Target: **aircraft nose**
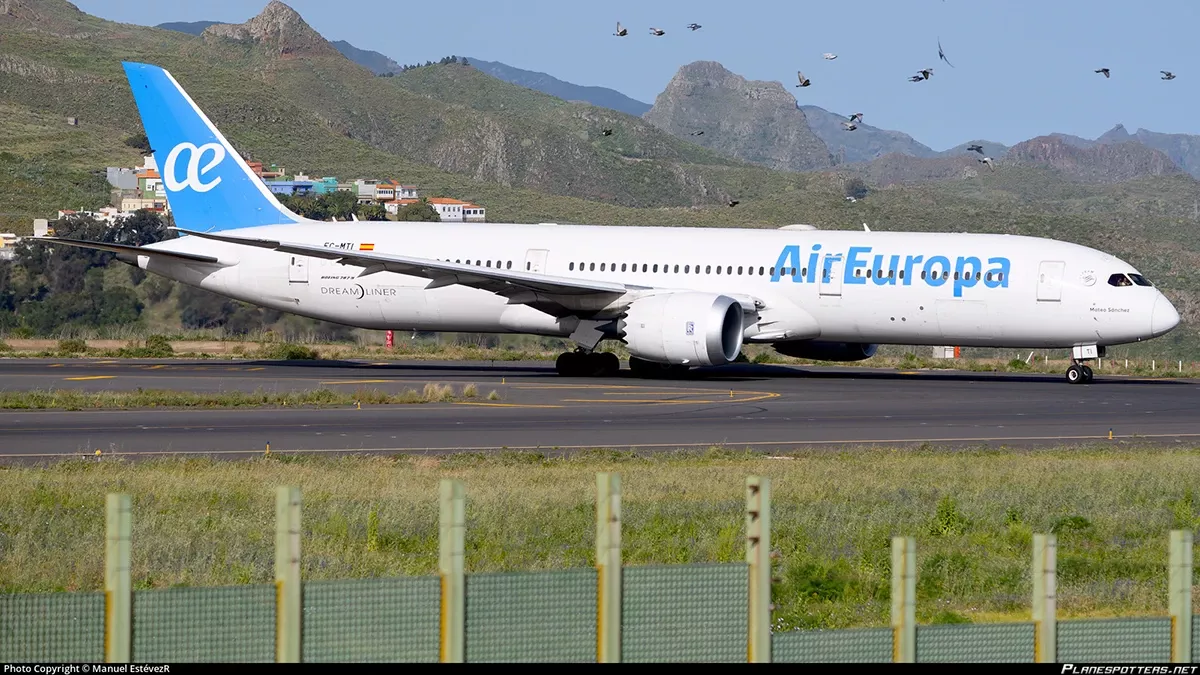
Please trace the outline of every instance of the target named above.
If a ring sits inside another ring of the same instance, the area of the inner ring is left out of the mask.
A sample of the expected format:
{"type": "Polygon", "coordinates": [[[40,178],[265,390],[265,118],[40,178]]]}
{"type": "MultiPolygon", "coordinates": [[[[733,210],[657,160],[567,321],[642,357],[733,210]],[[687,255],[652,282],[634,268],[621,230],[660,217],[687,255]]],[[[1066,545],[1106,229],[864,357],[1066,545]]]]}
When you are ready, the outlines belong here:
{"type": "Polygon", "coordinates": [[[1176,309],[1170,301],[1163,295],[1160,292],[1153,305],[1151,316],[1151,330],[1152,338],[1167,333],[1176,327],[1180,321],[1180,317],[1176,309]]]}

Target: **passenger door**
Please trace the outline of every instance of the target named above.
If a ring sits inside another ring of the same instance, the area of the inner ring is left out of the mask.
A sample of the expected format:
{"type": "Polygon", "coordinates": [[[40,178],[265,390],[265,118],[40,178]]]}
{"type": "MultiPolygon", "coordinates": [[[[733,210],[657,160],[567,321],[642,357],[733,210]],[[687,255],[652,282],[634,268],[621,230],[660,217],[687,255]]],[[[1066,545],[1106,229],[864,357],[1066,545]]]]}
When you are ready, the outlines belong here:
{"type": "Polygon", "coordinates": [[[1041,302],[1057,302],[1061,300],[1062,282],[1065,269],[1065,261],[1044,261],[1040,263],[1037,287],[1037,300],[1041,302]]]}
{"type": "Polygon", "coordinates": [[[525,271],[537,273],[544,273],[548,254],[548,250],[540,249],[529,249],[526,254],[525,265],[525,271]]]}

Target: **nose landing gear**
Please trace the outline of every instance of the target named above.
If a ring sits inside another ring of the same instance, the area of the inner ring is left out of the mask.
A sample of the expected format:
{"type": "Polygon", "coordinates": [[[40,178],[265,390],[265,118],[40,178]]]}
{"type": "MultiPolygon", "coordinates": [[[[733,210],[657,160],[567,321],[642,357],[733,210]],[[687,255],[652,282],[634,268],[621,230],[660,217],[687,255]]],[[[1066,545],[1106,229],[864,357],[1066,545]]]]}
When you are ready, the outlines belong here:
{"type": "Polygon", "coordinates": [[[1105,347],[1096,345],[1073,346],[1071,363],[1066,372],[1066,381],[1072,384],[1091,383],[1093,379],[1093,371],[1089,366],[1085,365],[1085,361],[1105,356],[1105,347]]]}
{"type": "Polygon", "coordinates": [[[1077,363],[1073,363],[1066,371],[1066,379],[1070,384],[1089,383],[1093,381],[1093,372],[1091,368],[1085,365],[1077,363]]]}

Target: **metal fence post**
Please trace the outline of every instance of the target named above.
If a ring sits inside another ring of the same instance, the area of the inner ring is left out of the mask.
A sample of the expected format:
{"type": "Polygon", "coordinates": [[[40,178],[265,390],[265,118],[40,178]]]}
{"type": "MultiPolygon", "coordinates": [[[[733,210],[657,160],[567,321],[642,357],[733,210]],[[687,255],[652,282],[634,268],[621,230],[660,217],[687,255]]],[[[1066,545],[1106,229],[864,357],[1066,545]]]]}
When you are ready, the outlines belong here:
{"type": "Polygon", "coordinates": [[[749,567],[748,662],[771,662],[771,573],[770,540],[771,518],[770,483],[768,478],[751,476],[746,479],[746,561],[749,567]]]}
{"type": "Polygon", "coordinates": [[[621,643],[622,574],[621,539],[621,491],[619,475],[614,473],[597,473],[596,545],[597,587],[597,663],[620,663],[621,643]]]}
{"type": "Polygon", "coordinates": [[[465,489],[461,481],[454,479],[443,479],[440,483],[440,502],[439,571],[441,582],[440,641],[440,663],[463,663],[465,656],[465,489]]]}
{"type": "Polygon", "coordinates": [[[276,495],[276,539],[275,562],[276,606],[276,663],[299,663],[301,659],[302,611],[302,597],[300,563],[301,559],[301,494],[299,486],[279,486],[276,495]]]}
{"type": "Polygon", "coordinates": [[[1056,600],[1056,535],[1034,534],[1033,539],[1033,608],[1032,617],[1035,628],[1034,652],[1035,662],[1042,663],[1055,663],[1057,659],[1056,639],[1057,627],[1056,600]]]}
{"type": "Polygon", "coordinates": [[[1191,598],[1193,574],[1193,533],[1189,530],[1171,530],[1170,535],[1169,593],[1169,608],[1172,631],[1171,661],[1175,663],[1191,663],[1192,607],[1191,598]]]}
{"type": "Polygon", "coordinates": [[[131,545],[131,497],[127,494],[108,494],[106,504],[105,598],[105,631],[104,650],[106,663],[131,663],[132,621],[131,545]]]}
{"type": "Polygon", "coordinates": [[[915,607],[916,569],[915,540],[911,537],[892,537],[892,599],[891,622],[893,633],[893,662],[915,663],[915,607]]]}

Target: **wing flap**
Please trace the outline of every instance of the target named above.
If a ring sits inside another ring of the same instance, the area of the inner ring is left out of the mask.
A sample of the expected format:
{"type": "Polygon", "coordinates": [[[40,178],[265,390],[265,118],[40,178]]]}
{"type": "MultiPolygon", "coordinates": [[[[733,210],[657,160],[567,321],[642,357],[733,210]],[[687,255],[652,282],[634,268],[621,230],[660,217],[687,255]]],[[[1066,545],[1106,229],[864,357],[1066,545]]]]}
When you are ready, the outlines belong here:
{"type": "Polygon", "coordinates": [[[72,246],[116,253],[120,255],[134,255],[159,256],[191,262],[197,262],[211,264],[217,264],[220,259],[210,256],[178,252],[161,249],[153,249],[144,247],[69,239],[54,237],[39,237],[26,240],[28,241],[61,244],[72,246]]]}

